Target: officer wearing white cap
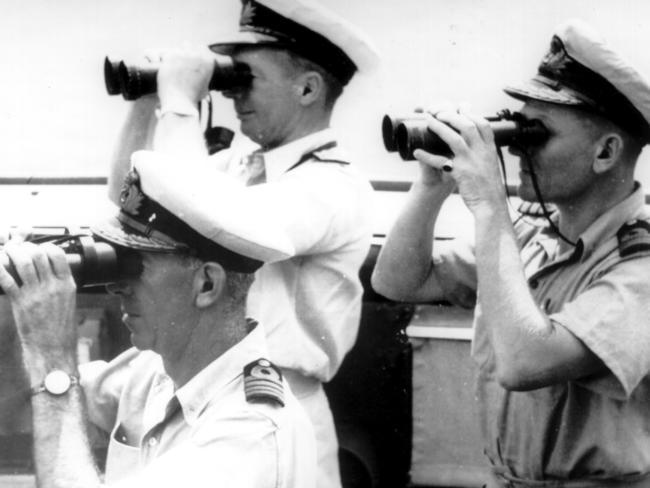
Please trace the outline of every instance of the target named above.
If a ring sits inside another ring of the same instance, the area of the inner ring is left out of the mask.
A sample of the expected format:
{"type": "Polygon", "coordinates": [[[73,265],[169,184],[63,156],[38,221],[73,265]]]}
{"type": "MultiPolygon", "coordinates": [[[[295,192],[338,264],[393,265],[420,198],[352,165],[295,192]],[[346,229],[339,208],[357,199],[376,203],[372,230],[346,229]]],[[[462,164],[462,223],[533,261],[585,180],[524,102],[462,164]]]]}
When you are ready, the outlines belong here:
{"type": "Polygon", "coordinates": [[[464,112],[440,112],[430,119],[429,128],[445,140],[453,151],[452,159],[418,151],[422,177],[414,183],[409,200],[380,255],[372,282],[379,292],[395,299],[447,300],[466,306],[476,302],[472,355],[478,367],[477,391],[479,419],[492,475],[486,486],[650,487],[650,300],[650,217],[640,185],[633,180],[636,160],[650,133],[650,85],[583,22],[571,21],[558,28],[536,75],[530,82],[506,88],[507,93],[524,102],[521,112],[526,119],[537,119],[548,131],[544,142],[509,148],[520,160],[519,196],[544,207],[551,202],[557,210],[544,219],[520,218],[513,223],[508,212],[492,131],[484,120],[464,112]],[[430,241],[439,207],[456,186],[475,219],[474,243],[430,241]]]}
{"type": "MultiPolygon", "coordinates": [[[[249,66],[252,76],[250,84],[223,93],[232,100],[243,133],[257,145],[244,151],[239,146],[218,153],[208,160],[195,105],[205,96],[214,61],[209,51],[165,53],[158,74],[159,109],[152,156],[138,156],[159,160],[154,171],[177,173],[177,188],[183,188],[185,167],[204,172],[205,194],[195,193],[194,203],[215,212],[222,208],[246,208],[265,216],[267,224],[286,232],[295,251],[290,257],[261,268],[249,296],[249,314],[267,325],[271,359],[278,364],[313,421],[317,437],[319,465],[319,487],[340,487],[337,441],[333,420],[321,383],[332,379],[356,338],[360,317],[362,288],[357,274],[370,245],[370,185],[354,168],[329,124],[337,99],[356,72],[367,72],[376,64],[377,56],[369,42],[349,23],[311,0],[243,0],[238,31],[209,46],[215,52],[232,56],[236,62],[249,66]]],[[[115,173],[134,150],[144,147],[143,141],[128,140],[119,150],[115,173]]],[[[142,129],[138,116],[146,112],[145,101],[138,101],[128,128],[142,129]]]]}
{"type": "Polygon", "coordinates": [[[10,299],[21,343],[25,370],[31,385],[36,474],[40,486],[99,486],[101,482],[91,452],[86,420],[110,435],[103,482],[110,486],[201,487],[315,487],[316,474],[315,442],[310,420],[290,390],[279,368],[270,361],[263,327],[245,316],[245,300],[256,270],[268,259],[279,259],[293,251],[283,232],[249,218],[252,229],[241,225],[235,216],[220,212],[210,217],[197,212],[180,217],[168,209],[185,196],[174,189],[173,179],[151,181],[139,174],[137,166],[127,177],[121,194],[119,215],[94,226],[95,237],[115,245],[121,269],[128,271],[107,289],[120,297],[124,321],[134,346],[108,363],[101,360],[77,366],[77,324],[74,319],[76,288],[63,252],[58,246],[10,242],[4,248],[21,278],[18,282],[0,265],[0,285],[10,299]],[[210,234],[192,227],[197,220],[210,221],[210,234]]]}

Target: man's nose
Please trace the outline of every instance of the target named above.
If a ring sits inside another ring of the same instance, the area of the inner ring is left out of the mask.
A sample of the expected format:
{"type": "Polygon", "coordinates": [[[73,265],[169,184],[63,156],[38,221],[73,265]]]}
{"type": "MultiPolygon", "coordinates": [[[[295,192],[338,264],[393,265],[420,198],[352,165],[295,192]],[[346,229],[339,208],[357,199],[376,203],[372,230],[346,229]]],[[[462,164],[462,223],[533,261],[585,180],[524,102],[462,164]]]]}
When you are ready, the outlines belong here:
{"type": "Polygon", "coordinates": [[[107,292],[112,295],[129,295],[132,291],[132,290],[129,284],[126,280],[119,280],[119,281],[107,284],[106,287],[107,292]]]}

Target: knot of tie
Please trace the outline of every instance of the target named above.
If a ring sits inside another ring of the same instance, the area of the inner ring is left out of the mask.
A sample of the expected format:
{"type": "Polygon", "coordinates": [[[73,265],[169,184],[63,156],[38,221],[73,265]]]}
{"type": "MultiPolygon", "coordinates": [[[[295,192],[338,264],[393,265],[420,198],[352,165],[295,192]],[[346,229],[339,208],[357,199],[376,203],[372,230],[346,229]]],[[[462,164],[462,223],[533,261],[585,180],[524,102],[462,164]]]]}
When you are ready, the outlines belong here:
{"type": "Polygon", "coordinates": [[[243,158],[241,165],[242,165],[242,179],[248,187],[254,185],[266,182],[264,155],[260,152],[254,152],[243,158]]]}

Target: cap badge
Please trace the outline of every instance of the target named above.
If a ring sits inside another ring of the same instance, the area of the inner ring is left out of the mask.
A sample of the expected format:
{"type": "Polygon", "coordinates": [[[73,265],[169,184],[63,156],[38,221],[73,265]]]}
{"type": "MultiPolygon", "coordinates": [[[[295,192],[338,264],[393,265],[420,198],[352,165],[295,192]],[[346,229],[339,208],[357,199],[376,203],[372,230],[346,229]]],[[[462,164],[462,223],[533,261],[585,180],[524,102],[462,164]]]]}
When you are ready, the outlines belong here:
{"type": "Polygon", "coordinates": [[[544,57],[539,67],[539,71],[543,74],[550,75],[552,80],[556,81],[556,86],[551,87],[558,91],[561,87],[561,83],[557,82],[557,78],[567,71],[572,63],[571,59],[568,55],[561,40],[556,36],[554,36],[551,42],[550,49],[544,57]]]}
{"type": "Polygon", "coordinates": [[[250,363],[244,367],[244,385],[246,400],[252,403],[273,403],[284,407],[284,396],[281,371],[267,359],[261,358],[250,363]]]}
{"type": "Polygon", "coordinates": [[[132,170],[126,175],[123,186],[121,190],[120,199],[120,205],[122,210],[126,213],[133,215],[138,215],[138,211],[144,199],[144,195],[140,187],[138,173],[132,170]]]}
{"type": "Polygon", "coordinates": [[[545,64],[549,64],[554,66],[559,70],[564,69],[568,63],[567,54],[563,44],[561,40],[555,35],[552,39],[549,52],[546,55],[543,61],[545,64]]]}
{"type": "Polygon", "coordinates": [[[255,15],[255,7],[250,0],[248,0],[243,3],[242,10],[240,18],[240,26],[252,25],[253,19],[255,15]]]}

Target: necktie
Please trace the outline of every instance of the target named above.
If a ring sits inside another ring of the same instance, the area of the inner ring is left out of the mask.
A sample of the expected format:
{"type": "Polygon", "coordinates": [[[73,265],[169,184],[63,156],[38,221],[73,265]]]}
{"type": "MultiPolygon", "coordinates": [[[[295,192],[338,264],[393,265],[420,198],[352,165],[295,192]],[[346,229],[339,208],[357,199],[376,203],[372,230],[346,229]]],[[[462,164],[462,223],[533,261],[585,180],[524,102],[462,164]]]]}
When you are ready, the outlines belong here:
{"type": "Polygon", "coordinates": [[[246,182],[246,186],[250,186],[265,182],[266,180],[264,157],[261,152],[254,152],[243,158],[241,164],[241,179],[246,182]]]}

